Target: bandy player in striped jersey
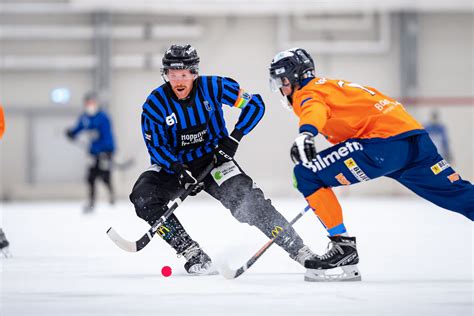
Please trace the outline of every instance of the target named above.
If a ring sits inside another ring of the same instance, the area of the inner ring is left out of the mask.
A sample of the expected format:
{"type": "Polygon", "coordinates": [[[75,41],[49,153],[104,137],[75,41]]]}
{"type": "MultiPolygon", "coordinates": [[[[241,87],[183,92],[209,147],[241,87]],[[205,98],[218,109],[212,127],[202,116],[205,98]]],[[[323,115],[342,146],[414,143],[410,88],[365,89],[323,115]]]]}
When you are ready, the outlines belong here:
{"type": "MultiPolygon", "coordinates": [[[[163,213],[162,207],[177,197],[184,186],[195,185],[194,195],[203,190],[222,203],[238,221],[255,226],[271,239],[276,229],[286,227],[288,223],[233,158],[240,142],[258,123],[264,115],[264,103],[259,94],[252,95],[242,90],[237,82],[229,78],[214,76],[199,76],[198,72],[199,58],[195,49],[189,45],[172,45],[166,52],[163,58],[162,75],[165,83],[150,93],[143,106],[142,119],[142,131],[151,160],[151,167],[141,175],[136,182],[130,197],[138,216],[152,225],[163,213]],[[222,108],[224,104],[240,109],[241,113],[230,135],[227,130],[222,108]],[[215,160],[216,168],[197,186],[196,176],[215,160]]],[[[165,241],[187,260],[184,267],[189,274],[208,274],[214,272],[211,259],[189,235],[183,227],[177,217],[173,214],[158,231],[165,241]]],[[[276,243],[289,253],[291,258],[303,265],[305,260],[314,255],[293,229],[290,228],[282,232],[276,243]]]]}
{"type": "Polygon", "coordinates": [[[358,258],[355,237],[349,237],[343,221],[342,209],[331,188],[337,186],[353,184],[384,176],[394,179],[420,196],[439,206],[463,215],[472,221],[474,217],[474,187],[470,182],[463,180],[439,154],[424,128],[404,108],[402,104],[372,88],[349,82],[316,77],[313,59],[304,49],[294,48],[275,55],[270,67],[270,80],[273,91],[280,91],[299,119],[299,135],[291,149],[291,157],[296,164],[294,171],[296,185],[327,230],[331,241],[329,252],[306,261],[305,265],[308,269],[304,278],[309,281],[360,280],[360,274],[357,268],[358,258]],[[319,134],[323,135],[327,140],[336,145],[317,153],[314,143],[314,137],[319,134]],[[330,275],[331,269],[342,267],[343,273],[330,275]]]}

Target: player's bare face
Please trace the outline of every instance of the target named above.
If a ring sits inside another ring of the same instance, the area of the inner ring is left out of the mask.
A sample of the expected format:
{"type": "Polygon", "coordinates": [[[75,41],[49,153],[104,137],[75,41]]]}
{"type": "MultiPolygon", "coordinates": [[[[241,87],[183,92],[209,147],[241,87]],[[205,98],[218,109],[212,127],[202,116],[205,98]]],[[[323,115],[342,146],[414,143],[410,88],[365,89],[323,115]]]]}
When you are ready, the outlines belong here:
{"type": "Polygon", "coordinates": [[[281,93],[285,96],[290,96],[292,94],[293,90],[289,80],[286,78],[282,78],[282,84],[283,84],[281,88],[280,89],[281,93]]]}
{"type": "Polygon", "coordinates": [[[184,99],[188,97],[193,87],[193,83],[197,75],[191,73],[191,71],[189,70],[169,69],[166,75],[169,81],[173,91],[178,98],[179,99],[184,99]]]}

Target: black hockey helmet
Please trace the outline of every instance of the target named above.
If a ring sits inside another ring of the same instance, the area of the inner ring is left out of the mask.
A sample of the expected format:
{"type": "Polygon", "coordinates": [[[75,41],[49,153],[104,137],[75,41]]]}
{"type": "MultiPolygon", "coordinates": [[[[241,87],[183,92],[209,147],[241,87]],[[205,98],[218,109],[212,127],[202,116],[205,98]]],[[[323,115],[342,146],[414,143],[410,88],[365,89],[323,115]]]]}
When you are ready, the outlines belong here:
{"type": "Polygon", "coordinates": [[[279,53],[274,57],[269,68],[270,76],[270,86],[273,91],[278,91],[283,85],[282,78],[287,78],[292,86],[300,85],[303,79],[316,76],[314,75],[315,68],[313,60],[307,51],[301,48],[291,48],[293,49],[286,50],[279,53]]]}
{"type": "Polygon", "coordinates": [[[200,59],[194,47],[189,44],[183,45],[179,45],[173,44],[167,50],[164,55],[162,59],[162,74],[165,74],[168,69],[188,69],[194,74],[198,74],[199,69],[199,65],[200,59]]]}

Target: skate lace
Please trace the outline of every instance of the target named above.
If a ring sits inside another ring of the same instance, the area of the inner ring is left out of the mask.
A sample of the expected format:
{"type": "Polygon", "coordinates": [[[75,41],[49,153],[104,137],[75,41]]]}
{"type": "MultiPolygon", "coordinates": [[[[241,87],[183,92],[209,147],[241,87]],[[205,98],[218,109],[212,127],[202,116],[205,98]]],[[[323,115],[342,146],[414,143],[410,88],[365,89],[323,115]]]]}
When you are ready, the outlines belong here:
{"type": "Polygon", "coordinates": [[[330,258],[339,253],[342,254],[344,254],[344,252],[341,246],[337,243],[333,241],[331,241],[330,243],[329,241],[327,248],[327,252],[321,256],[319,257],[323,260],[329,259],[330,258]]]}
{"type": "Polygon", "coordinates": [[[201,249],[197,244],[193,244],[195,245],[192,245],[186,249],[180,254],[178,254],[178,258],[182,256],[183,256],[188,260],[193,257],[198,255],[201,251],[201,249]]]}
{"type": "Polygon", "coordinates": [[[296,257],[293,259],[302,264],[307,260],[315,256],[315,255],[308,246],[303,246],[302,248],[298,250],[298,254],[295,256],[296,257]]]}

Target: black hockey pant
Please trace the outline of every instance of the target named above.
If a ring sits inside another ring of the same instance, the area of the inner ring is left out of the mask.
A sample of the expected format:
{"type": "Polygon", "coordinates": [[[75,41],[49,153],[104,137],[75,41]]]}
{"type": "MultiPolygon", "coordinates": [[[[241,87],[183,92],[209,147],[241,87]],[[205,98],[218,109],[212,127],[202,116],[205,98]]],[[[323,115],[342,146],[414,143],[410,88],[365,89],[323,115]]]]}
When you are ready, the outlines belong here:
{"type": "MultiPolygon", "coordinates": [[[[215,169],[204,179],[205,191],[213,197],[221,202],[239,222],[255,226],[269,238],[273,238],[276,234],[283,233],[281,237],[276,239],[276,243],[284,249],[291,255],[296,255],[297,251],[303,246],[303,241],[292,227],[288,228],[288,222],[273,206],[270,200],[265,198],[262,190],[258,188],[250,177],[234,162],[228,162],[215,169]]],[[[182,191],[175,174],[168,173],[154,165],[140,175],[133,188],[130,198],[135,207],[137,215],[149,223],[150,225],[164,213],[164,206],[171,200],[175,199],[182,191]]],[[[179,253],[186,249],[193,241],[182,226],[174,213],[158,231],[165,240],[179,253]]]]}
{"type": "Polygon", "coordinates": [[[96,194],[95,185],[96,179],[99,178],[104,182],[109,192],[110,198],[110,202],[113,203],[114,201],[114,192],[111,177],[112,161],[113,157],[112,153],[107,152],[96,155],[92,157],[93,159],[92,163],[89,167],[87,177],[87,181],[89,189],[89,205],[94,206],[96,194]]]}

